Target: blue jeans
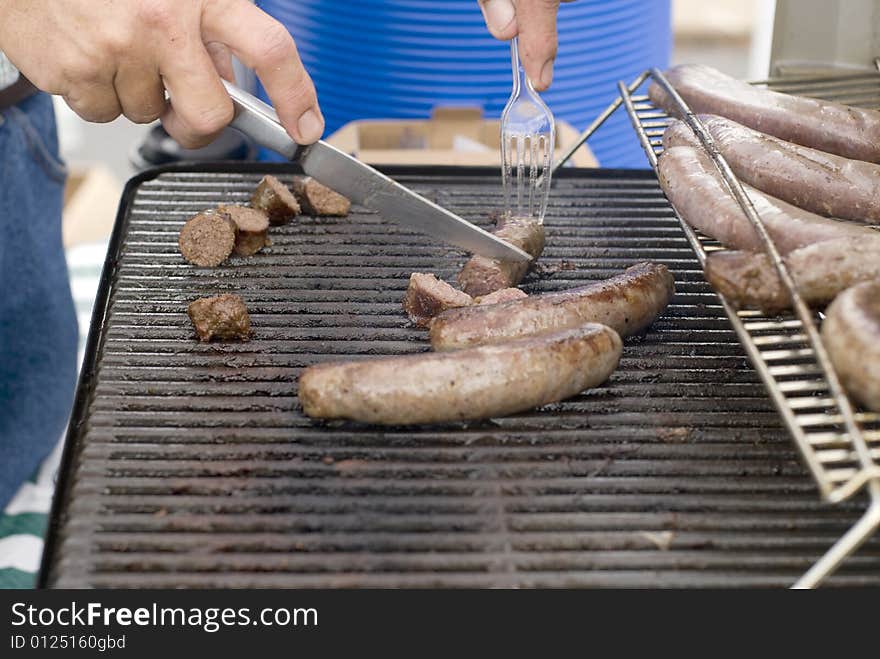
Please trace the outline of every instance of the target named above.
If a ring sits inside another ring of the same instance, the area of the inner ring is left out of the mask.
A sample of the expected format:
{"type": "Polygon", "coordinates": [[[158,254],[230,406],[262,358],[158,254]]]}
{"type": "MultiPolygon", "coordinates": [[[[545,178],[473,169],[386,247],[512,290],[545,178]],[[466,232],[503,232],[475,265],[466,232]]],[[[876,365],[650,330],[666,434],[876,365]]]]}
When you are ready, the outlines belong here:
{"type": "Polygon", "coordinates": [[[60,438],[70,413],[76,379],[77,325],[61,237],[61,211],[66,168],[59,158],[54,113],[50,96],[38,94],[0,113],[0,511],[5,506],[23,481],[27,479],[60,438]]]}

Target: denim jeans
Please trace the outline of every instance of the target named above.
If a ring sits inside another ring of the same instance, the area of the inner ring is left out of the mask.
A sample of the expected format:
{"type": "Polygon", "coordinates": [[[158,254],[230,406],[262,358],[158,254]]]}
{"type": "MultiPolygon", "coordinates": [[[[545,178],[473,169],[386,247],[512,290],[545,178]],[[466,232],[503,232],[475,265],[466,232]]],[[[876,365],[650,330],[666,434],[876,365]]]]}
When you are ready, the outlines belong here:
{"type": "Polygon", "coordinates": [[[38,94],[0,113],[0,511],[61,437],[71,409],[76,378],[77,324],[61,237],[61,211],[66,168],[59,158],[54,114],[51,97],[38,94]]]}

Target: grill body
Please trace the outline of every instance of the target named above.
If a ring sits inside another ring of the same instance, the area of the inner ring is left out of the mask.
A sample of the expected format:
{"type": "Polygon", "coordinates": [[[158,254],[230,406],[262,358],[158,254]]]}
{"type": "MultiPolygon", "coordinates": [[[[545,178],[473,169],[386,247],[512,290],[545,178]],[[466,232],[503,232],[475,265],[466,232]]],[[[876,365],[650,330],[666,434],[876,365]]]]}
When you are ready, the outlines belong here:
{"type": "MultiPolygon", "coordinates": [[[[98,299],[43,564],[42,585],[54,587],[682,587],[789,586],[857,519],[865,504],[860,497],[838,506],[823,504],[715,297],[652,173],[621,170],[561,171],[546,216],[547,250],[523,286],[528,293],[562,289],[610,276],[643,259],[665,263],[675,275],[678,294],[669,309],[644,335],[626,340],[620,368],[604,386],[539,410],[485,422],[426,427],[381,429],[346,423],[320,424],[303,417],[296,396],[296,377],[305,366],[329,360],[425,351],[426,332],[409,326],[399,305],[411,271],[434,272],[450,281],[466,257],[356,207],[349,218],[302,218],[271,231],[272,245],[261,253],[214,269],[193,269],[178,255],[177,232],[190,215],[219,203],[245,203],[262,173],[273,173],[288,181],[293,168],[263,164],[158,169],[133,180],[125,192],[98,299]],[[186,305],[198,296],[239,293],[250,307],[255,338],[243,344],[199,344],[186,317],[186,305]]],[[[458,168],[388,168],[385,172],[451,210],[486,226],[488,213],[503,204],[497,170],[458,168]]],[[[880,538],[874,537],[828,581],[829,585],[880,585],[880,538]]]]}

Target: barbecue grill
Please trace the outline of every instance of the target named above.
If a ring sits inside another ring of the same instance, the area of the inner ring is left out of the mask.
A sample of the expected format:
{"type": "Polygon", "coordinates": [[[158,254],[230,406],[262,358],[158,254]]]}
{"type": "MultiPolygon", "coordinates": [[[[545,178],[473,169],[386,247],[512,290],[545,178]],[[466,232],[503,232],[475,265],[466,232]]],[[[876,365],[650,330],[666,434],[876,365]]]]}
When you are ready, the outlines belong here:
{"type": "MultiPolygon", "coordinates": [[[[604,386],[535,411],[478,423],[384,429],[348,423],[316,423],[300,414],[295,381],[302,368],[325,360],[426,351],[426,333],[408,324],[400,306],[410,272],[424,270],[450,279],[467,258],[355,206],[349,218],[308,218],[272,230],[269,249],[214,269],[192,268],[179,255],[176,235],[188,216],[219,203],[245,202],[262,174],[272,173],[289,183],[295,168],[260,163],[165,167],[139,175],[126,187],[103,273],[60,477],[40,583],[49,587],[267,587],[788,586],[858,518],[864,503],[856,496],[833,507],[822,503],[718,298],[703,280],[699,261],[650,170],[560,170],[546,216],[547,250],[524,286],[529,293],[562,289],[608,277],[641,260],[664,262],[675,275],[678,294],[664,315],[643,336],[627,339],[620,368],[604,386]],[[188,301],[221,292],[239,293],[251,308],[254,338],[242,344],[198,344],[185,313],[188,301]]],[[[504,205],[497,169],[389,167],[386,173],[453,211],[486,227],[488,212],[504,205]]],[[[880,585],[880,540],[873,538],[828,581],[832,585],[880,585]]]]}

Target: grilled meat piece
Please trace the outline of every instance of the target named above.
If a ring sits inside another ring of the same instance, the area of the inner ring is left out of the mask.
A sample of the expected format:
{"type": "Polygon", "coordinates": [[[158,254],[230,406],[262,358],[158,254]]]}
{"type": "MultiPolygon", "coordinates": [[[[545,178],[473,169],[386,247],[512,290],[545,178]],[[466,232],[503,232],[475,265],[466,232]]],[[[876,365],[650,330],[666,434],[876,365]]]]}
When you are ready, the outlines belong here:
{"type": "Polygon", "coordinates": [[[434,316],[447,309],[470,305],[475,302],[469,295],[458,290],[432,274],[420,273],[412,273],[403,303],[403,307],[412,322],[421,327],[427,327],[434,316]]]}
{"type": "MultiPolygon", "coordinates": [[[[844,157],[880,163],[880,111],[857,108],[830,101],[780,93],[757,87],[730,77],[708,66],[688,64],[670,68],[665,74],[672,85],[694,112],[720,115],[761,132],[797,144],[844,157]]],[[[653,102],[672,114],[674,109],[666,93],[654,82],[647,91],[653,102]]]]}
{"type": "Polygon", "coordinates": [[[502,343],[510,340],[579,326],[590,321],[605,324],[624,337],[640,331],[650,325],[669,303],[674,293],[674,279],[665,265],[651,263],[640,263],[609,279],[566,291],[538,294],[521,299],[498,304],[449,310],[435,317],[430,326],[430,338],[433,349],[439,351],[454,350],[478,345],[502,343]]]}
{"type": "Polygon", "coordinates": [[[294,177],[293,182],[293,189],[297,199],[304,213],[315,216],[346,216],[349,212],[351,204],[350,200],[311,177],[294,177]]]}
{"type": "MultiPolygon", "coordinates": [[[[764,250],[764,243],[726,186],[714,164],[702,150],[684,146],[673,146],[665,149],[659,160],[659,181],[667,197],[687,224],[731,248],[760,252],[764,250]]],[[[873,239],[879,234],[867,227],[822,217],[745,186],[746,191],[778,250],[783,254],[814,243],[847,237],[873,239]]],[[[692,135],[686,125],[676,121],[677,125],[692,135]]],[[[666,132],[679,129],[673,124],[666,132]]]]}
{"type": "Polygon", "coordinates": [[[474,302],[479,305],[497,304],[527,297],[527,294],[519,288],[505,288],[486,295],[475,298],[474,302]]]}
{"type": "Polygon", "coordinates": [[[588,325],[542,336],[510,341],[501,345],[479,347],[447,354],[427,353],[349,362],[327,363],[307,368],[300,376],[298,394],[306,416],[327,419],[340,418],[385,425],[437,423],[490,418],[515,413],[567,398],[605,381],[617,366],[622,348],[620,337],[610,328],[597,324],[588,325]]]}
{"type": "Polygon", "coordinates": [[[233,205],[224,205],[217,208],[218,213],[228,215],[237,227],[237,232],[234,249],[235,254],[243,256],[252,255],[264,247],[268,243],[269,218],[263,211],[248,207],[233,205]]]}
{"type": "MultiPolygon", "coordinates": [[[[867,222],[880,222],[880,165],[857,160],[852,160],[788,142],[763,134],[724,118],[712,115],[700,115],[701,119],[712,136],[719,150],[740,180],[768,194],[820,215],[867,222]]],[[[666,141],[671,147],[679,144],[673,138],[681,133],[677,130],[666,141]]]]}
{"type": "Polygon", "coordinates": [[[235,224],[227,214],[214,211],[209,211],[199,214],[187,221],[180,232],[178,242],[181,253],[187,261],[194,265],[205,267],[214,267],[219,265],[231,255],[235,246],[237,228],[235,224]]]}
{"type": "MultiPolygon", "coordinates": [[[[469,260],[458,275],[457,280],[462,289],[471,296],[484,296],[499,290],[516,286],[525,275],[530,264],[513,261],[498,260],[476,255],[469,260]]],[[[501,216],[493,233],[500,238],[527,252],[536,259],[544,250],[545,234],[543,225],[532,219],[506,216],[501,216]]]]}
{"type": "Polygon", "coordinates": [[[205,342],[217,339],[222,341],[247,340],[250,336],[250,320],[247,308],[243,300],[238,295],[224,294],[216,297],[200,298],[192,302],[188,307],[188,314],[200,340],[205,342]]]}
{"type": "Polygon", "coordinates": [[[880,279],[857,284],[841,293],[829,307],[821,330],[822,338],[839,378],[851,396],[873,411],[880,412],[880,279]]]}
{"type": "Polygon", "coordinates": [[[260,181],[251,198],[251,205],[255,208],[265,212],[271,224],[276,225],[285,224],[295,217],[301,212],[301,208],[293,193],[277,178],[267,174],[260,181]]]}
{"type": "MultiPolygon", "coordinates": [[[[872,240],[846,238],[814,244],[789,253],[784,259],[789,272],[801,296],[808,305],[820,308],[833,300],[839,293],[855,284],[880,277],[880,236],[872,240]]],[[[757,308],[769,313],[775,313],[790,308],[791,300],[767,254],[735,251],[721,251],[708,256],[705,266],[705,276],[715,290],[722,294],[735,306],[742,308],[757,308]]]]}

